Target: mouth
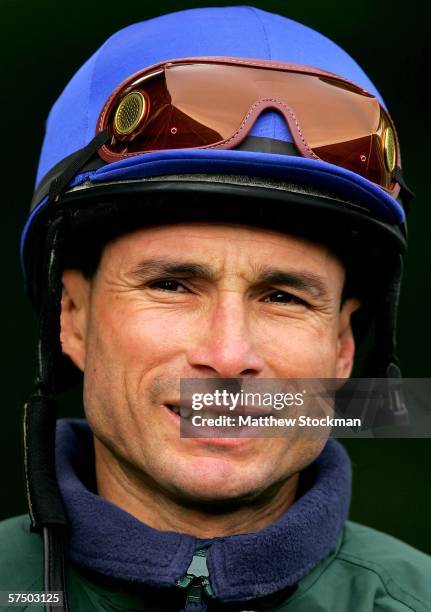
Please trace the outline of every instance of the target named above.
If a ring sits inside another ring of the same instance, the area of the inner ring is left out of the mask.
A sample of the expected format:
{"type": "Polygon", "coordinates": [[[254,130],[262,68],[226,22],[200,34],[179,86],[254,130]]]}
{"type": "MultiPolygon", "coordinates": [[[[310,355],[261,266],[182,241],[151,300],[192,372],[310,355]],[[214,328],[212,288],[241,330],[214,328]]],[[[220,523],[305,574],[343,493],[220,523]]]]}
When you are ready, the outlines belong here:
{"type": "Polygon", "coordinates": [[[181,418],[187,419],[192,416],[194,412],[191,405],[187,405],[184,401],[183,403],[170,401],[162,404],[165,408],[178,417],[183,417],[181,418]]]}
{"type": "MultiPolygon", "coordinates": [[[[202,427],[199,432],[200,436],[186,436],[188,441],[195,444],[203,444],[207,446],[233,449],[238,448],[247,447],[254,442],[254,439],[246,436],[247,428],[239,428],[235,436],[231,438],[231,431],[229,428],[223,429],[223,427],[211,428],[213,427],[206,428],[202,427]],[[218,435],[213,435],[217,429],[218,435]],[[207,433],[207,438],[204,434],[207,433]]],[[[191,406],[184,406],[184,404],[169,402],[164,402],[161,406],[166,410],[176,427],[180,427],[181,418],[186,419],[182,424],[191,423],[190,417],[195,413],[191,406]]],[[[226,415],[226,411],[222,412],[208,411],[208,416],[214,417],[226,415]]]]}
{"type": "Polygon", "coordinates": [[[179,404],[167,403],[163,403],[162,406],[166,411],[168,413],[168,417],[172,420],[176,427],[180,427],[180,421],[181,417],[180,408],[179,404]]]}
{"type": "Polygon", "coordinates": [[[163,406],[173,413],[179,416],[180,416],[180,408],[178,405],[169,403],[164,403],[163,406]]]}
{"type": "MultiPolygon", "coordinates": [[[[234,414],[238,414],[254,416],[265,416],[272,413],[272,407],[255,407],[238,405],[236,408],[235,412],[231,412],[224,410],[218,410],[214,408],[207,408],[202,414],[206,416],[214,418],[234,414]]],[[[178,417],[181,417],[185,419],[189,419],[191,415],[195,413],[191,405],[175,403],[171,402],[166,402],[162,404],[165,408],[178,417]]]]}

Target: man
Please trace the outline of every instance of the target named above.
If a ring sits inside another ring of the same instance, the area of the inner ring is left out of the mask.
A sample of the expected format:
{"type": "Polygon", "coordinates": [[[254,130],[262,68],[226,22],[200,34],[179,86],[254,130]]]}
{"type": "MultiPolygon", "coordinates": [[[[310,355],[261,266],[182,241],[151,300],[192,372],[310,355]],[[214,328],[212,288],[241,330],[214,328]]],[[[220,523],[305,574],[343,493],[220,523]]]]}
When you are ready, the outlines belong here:
{"type": "MultiPolygon", "coordinates": [[[[0,528],[4,549],[0,591],[42,591],[37,602],[51,610],[56,592],[64,592],[63,609],[80,610],[430,610],[430,558],[390,537],[346,521],[350,495],[350,465],[344,450],[336,441],[298,435],[273,438],[185,438],[180,436],[180,379],[242,379],[349,378],[354,360],[355,343],[375,314],[375,349],[369,365],[372,376],[399,376],[395,345],[395,321],[405,237],[405,190],[395,129],[375,88],[351,58],[324,37],[285,18],[247,7],[185,11],[131,26],[112,37],[77,73],[56,103],[49,117],[32,211],[23,236],[23,265],[28,288],[41,320],[35,393],[26,406],[24,423],[29,516],[8,520],[0,528]],[[55,430],[55,404],[52,395],[74,383],[83,372],[86,422],[62,420],[55,430]]],[[[385,417],[400,416],[389,401],[385,417]]]]}

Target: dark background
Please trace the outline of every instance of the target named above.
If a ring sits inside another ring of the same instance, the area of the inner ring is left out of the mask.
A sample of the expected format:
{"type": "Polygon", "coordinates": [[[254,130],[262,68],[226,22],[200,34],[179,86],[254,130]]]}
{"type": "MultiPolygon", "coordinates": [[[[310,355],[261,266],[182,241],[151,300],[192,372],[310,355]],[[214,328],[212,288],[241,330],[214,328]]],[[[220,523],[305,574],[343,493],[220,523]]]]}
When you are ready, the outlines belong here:
{"type": "MultiPolygon", "coordinates": [[[[2,209],[0,238],[2,273],[1,327],[2,331],[0,457],[1,492],[0,520],[25,511],[20,422],[23,403],[31,390],[36,323],[23,289],[18,257],[20,232],[26,219],[46,117],[51,106],[78,67],[114,32],[131,23],[174,10],[210,5],[225,6],[225,2],[171,2],[145,3],[138,0],[93,2],[86,0],[70,2],[1,0],[1,61],[6,73],[1,80],[1,132],[2,170],[1,187],[2,209]]],[[[279,13],[299,21],[330,37],[354,57],[378,86],[396,123],[401,143],[405,177],[417,195],[409,219],[410,244],[400,313],[399,344],[404,376],[427,377],[431,371],[431,339],[430,310],[431,284],[429,242],[431,211],[428,199],[429,163],[429,111],[422,85],[426,74],[425,41],[428,34],[428,15],[419,14],[419,2],[402,3],[371,0],[356,2],[291,0],[287,2],[250,2],[253,6],[279,13]]],[[[354,467],[354,486],[351,518],[391,534],[431,554],[430,504],[431,500],[430,442],[426,440],[392,440],[373,439],[345,441],[354,467]]],[[[80,415],[79,392],[64,398],[62,415],[80,415]]]]}

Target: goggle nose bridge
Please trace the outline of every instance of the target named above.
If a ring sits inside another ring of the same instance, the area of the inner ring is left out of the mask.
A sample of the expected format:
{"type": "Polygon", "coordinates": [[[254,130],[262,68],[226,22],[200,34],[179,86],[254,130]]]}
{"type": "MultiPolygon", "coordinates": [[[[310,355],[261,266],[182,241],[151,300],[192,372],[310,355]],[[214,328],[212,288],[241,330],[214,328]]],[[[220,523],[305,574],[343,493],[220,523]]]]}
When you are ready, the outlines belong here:
{"type": "Polygon", "coordinates": [[[250,108],[237,131],[228,139],[219,144],[210,145],[202,148],[215,149],[230,149],[240,144],[247,136],[259,117],[266,111],[271,110],[278,111],[284,118],[288,126],[293,139],[294,143],[302,155],[315,159],[319,159],[317,155],[313,152],[306,142],[299,122],[294,112],[286,103],[279,99],[275,98],[261,98],[254,103],[250,108]]]}

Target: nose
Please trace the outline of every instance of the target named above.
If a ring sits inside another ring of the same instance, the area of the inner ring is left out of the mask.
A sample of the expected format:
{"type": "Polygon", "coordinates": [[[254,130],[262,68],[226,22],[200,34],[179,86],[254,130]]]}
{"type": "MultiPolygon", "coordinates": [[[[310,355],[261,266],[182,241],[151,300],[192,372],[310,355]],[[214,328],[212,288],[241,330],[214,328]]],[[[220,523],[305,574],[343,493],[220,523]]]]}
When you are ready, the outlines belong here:
{"type": "Polygon", "coordinates": [[[249,317],[246,311],[246,306],[241,296],[236,294],[229,294],[222,297],[207,316],[201,321],[202,331],[197,337],[195,342],[188,352],[188,363],[195,369],[199,369],[201,374],[213,377],[227,378],[232,377],[257,376],[263,372],[264,366],[264,358],[256,351],[255,339],[251,331],[249,317]]]}

